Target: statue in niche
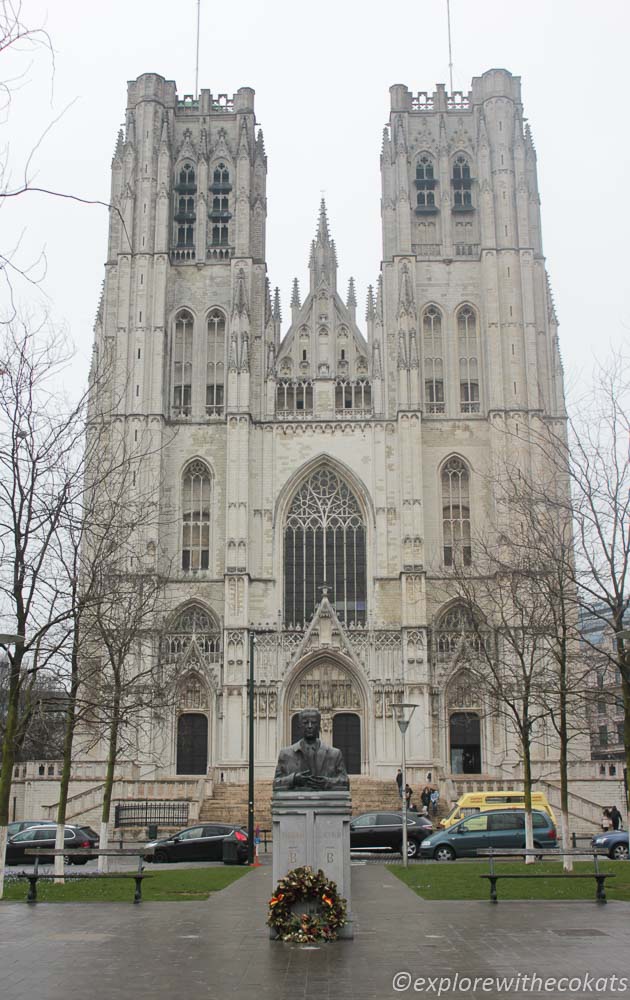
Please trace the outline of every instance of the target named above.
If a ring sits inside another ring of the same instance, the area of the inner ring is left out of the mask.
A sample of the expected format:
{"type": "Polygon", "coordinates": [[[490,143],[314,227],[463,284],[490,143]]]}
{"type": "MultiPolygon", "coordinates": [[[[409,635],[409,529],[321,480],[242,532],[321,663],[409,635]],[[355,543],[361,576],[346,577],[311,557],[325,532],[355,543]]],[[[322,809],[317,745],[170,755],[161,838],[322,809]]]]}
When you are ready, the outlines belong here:
{"type": "Polygon", "coordinates": [[[280,750],[273,785],[274,792],[295,789],[315,791],[349,790],[349,781],[341,751],[320,741],[321,715],[317,709],[305,708],[299,714],[298,724],[302,735],[301,739],[293,745],[280,750]]]}

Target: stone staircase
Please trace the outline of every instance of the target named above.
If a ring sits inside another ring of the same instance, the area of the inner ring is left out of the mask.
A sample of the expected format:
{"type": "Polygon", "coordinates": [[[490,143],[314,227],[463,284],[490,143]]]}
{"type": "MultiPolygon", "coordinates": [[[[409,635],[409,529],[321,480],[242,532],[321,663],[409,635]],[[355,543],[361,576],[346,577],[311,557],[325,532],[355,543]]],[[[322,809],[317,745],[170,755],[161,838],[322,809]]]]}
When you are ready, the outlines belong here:
{"type": "MultiPolygon", "coordinates": [[[[215,783],[213,798],[206,798],[201,805],[199,817],[201,821],[217,821],[247,825],[248,803],[248,784],[215,783]]],[[[366,776],[355,775],[350,777],[350,789],[352,797],[352,814],[356,815],[373,810],[381,811],[386,810],[399,811],[400,801],[394,781],[377,779],[366,776]]],[[[256,780],[254,789],[255,823],[263,829],[271,829],[271,805],[272,779],[256,780]]]]}

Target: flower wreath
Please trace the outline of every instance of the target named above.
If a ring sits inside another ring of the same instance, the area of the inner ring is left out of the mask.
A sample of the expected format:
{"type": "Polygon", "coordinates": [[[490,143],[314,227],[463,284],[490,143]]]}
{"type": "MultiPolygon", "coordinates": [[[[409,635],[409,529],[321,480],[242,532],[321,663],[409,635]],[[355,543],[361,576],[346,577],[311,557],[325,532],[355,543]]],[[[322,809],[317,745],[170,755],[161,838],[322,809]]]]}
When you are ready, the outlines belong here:
{"type": "Polygon", "coordinates": [[[320,940],[332,941],[337,939],[339,930],[346,921],[347,907],[346,900],[339,896],[336,884],[327,878],[322,870],[314,871],[311,867],[305,866],[294,869],[279,881],[275,891],[269,902],[269,913],[267,924],[274,929],[281,940],[307,943],[320,940]],[[319,902],[318,913],[305,913],[294,912],[294,906],[305,901],[315,901],[319,902]]]}

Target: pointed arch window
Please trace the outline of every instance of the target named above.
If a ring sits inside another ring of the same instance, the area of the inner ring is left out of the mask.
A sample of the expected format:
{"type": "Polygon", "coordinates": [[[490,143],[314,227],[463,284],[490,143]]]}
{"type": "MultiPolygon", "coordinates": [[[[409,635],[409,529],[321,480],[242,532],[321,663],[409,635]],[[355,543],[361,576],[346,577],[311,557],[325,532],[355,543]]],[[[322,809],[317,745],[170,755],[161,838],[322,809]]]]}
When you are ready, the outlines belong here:
{"type": "Polygon", "coordinates": [[[455,159],[453,165],[452,183],[453,193],[453,209],[463,211],[473,209],[472,194],[472,181],[470,165],[466,156],[460,154],[455,159]]]}
{"type": "Polygon", "coordinates": [[[190,417],[192,413],[193,344],[193,337],[194,323],[192,314],[187,310],[181,310],[176,317],[174,326],[172,356],[172,416],[177,417],[190,417]]]}
{"type": "Polygon", "coordinates": [[[435,194],[436,180],[434,174],[434,167],[431,159],[428,155],[424,154],[417,160],[415,183],[417,191],[416,200],[416,208],[417,214],[431,214],[437,211],[436,205],[435,194]]]}
{"type": "Polygon", "coordinates": [[[460,413],[480,413],[480,392],[476,314],[470,306],[463,306],[457,312],[457,321],[460,379],[460,413]]]}
{"type": "Polygon", "coordinates": [[[182,480],[182,570],[193,572],[208,569],[210,560],[210,535],[211,477],[207,466],[198,459],[186,466],[182,480]]]}
{"type": "Polygon", "coordinates": [[[440,311],[434,306],[429,306],[423,313],[422,327],[423,332],[424,379],[426,412],[430,414],[443,414],[445,410],[444,373],[442,338],[442,317],[440,311]]]}
{"type": "Polygon", "coordinates": [[[339,618],[349,624],[365,623],[366,617],[366,527],[358,501],[345,482],[332,469],[322,468],[314,472],[296,493],[289,509],[284,529],[284,585],[285,621],[292,624],[301,624],[310,620],[322,597],[323,587],[327,587],[329,596],[339,618]]]}
{"type": "Polygon", "coordinates": [[[212,309],[208,316],[207,325],[206,360],[205,411],[207,416],[222,416],[224,409],[225,361],[225,346],[226,322],[224,313],[218,309],[212,309]]]}
{"type": "Polygon", "coordinates": [[[169,630],[164,643],[164,652],[169,661],[174,661],[183,656],[193,641],[206,662],[214,662],[220,659],[221,649],[221,629],[215,620],[204,608],[197,604],[187,606],[177,617],[169,630]]]}
{"type": "Polygon", "coordinates": [[[175,188],[175,243],[177,247],[193,247],[195,240],[196,204],[196,176],[194,166],[189,162],[185,162],[178,170],[175,188]]]}
{"type": "Polygon", "coordinates": [[[470,475],[466,465],[458,456],[452,456],[442,467],[441,478],[443,542],[443,561],[445,566],[449,567],[459,563],[465,566],[472,564],[470,505],[470,475]]]}

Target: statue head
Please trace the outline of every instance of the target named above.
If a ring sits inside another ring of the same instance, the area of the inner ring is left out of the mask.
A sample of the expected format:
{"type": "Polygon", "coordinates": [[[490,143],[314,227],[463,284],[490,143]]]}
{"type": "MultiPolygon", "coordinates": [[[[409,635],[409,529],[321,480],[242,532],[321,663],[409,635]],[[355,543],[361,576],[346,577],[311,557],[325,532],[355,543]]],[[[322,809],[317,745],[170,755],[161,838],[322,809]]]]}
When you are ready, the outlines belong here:
{"type": "Polygon", "coordinates": [[[302,738],[308,742],[313,742],[319,738],[321,726],[321,714],[317,709],[311,708],[307,708],[300,711],[298,718],[298,725],[302,738]]]}

